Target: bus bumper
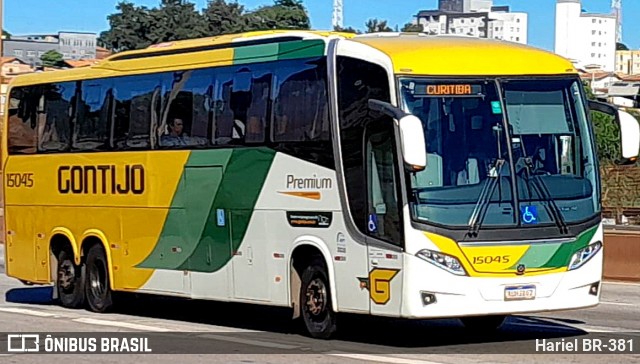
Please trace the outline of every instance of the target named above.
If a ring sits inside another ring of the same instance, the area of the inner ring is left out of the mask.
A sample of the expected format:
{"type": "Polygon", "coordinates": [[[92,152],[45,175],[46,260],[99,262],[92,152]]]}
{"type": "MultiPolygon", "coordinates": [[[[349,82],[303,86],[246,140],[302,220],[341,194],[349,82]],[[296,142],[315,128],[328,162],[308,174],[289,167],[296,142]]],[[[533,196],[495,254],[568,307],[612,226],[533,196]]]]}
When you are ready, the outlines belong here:
{"type": "Polygon", "coordinates": [[[405,255],[405,265],[404,288],[407,293],[404,298],[400,316],[408,318],[434,318],[510,314],[518,314],[586,308],[597,305],[600,299],[603,264],[603,251],[601,250],[581,267],[575,270],[564,272],[530,276],[496,277],[480,277],[458,276],[443,270],[415,256],[405,255]],[[505,289],[516,286],[535,286],[535,298],[523,300],[505,300],[505,289]]]}

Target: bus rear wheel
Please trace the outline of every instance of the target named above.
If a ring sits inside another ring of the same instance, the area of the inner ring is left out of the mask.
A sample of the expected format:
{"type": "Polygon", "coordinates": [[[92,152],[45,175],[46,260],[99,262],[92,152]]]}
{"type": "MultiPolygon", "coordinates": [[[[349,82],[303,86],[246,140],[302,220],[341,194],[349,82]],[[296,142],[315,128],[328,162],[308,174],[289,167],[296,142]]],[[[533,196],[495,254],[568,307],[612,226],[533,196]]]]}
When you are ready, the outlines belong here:
{"type": "Polygon", "coordinates": [[[301,315],[305,324],[307,332],[314,338],[327,339],[331,337],[336,330],[336,314],[332,308],[331,301],[331,296],[328,275],[324,266],[321,262],[314,262],[305,269],[301,277],[300,304],[301,315]]]}
{"type": "Polygon", "coordinates": [[[491,315],[487,316],[478,316],[464,317],[460,319],[466,328],[472,331],[477,332],[492,332],[498,330],[502,326],[506,319],[506,315],[491,315]]]}
{"type": "Polygon", "coordinates": [[[110,287],[108,264],[104,248],[99,244],[94,244],[88,251],[86,259],[86,273],[85,294],[88,305],[91,311],[102,313],[110,310],[113,304],[112,293],[110,287]]]}
{"type": "Polygon", "coordinates": [[[80,308],[84,302],[84,268],[75,264],[73,254],[66,249],[62,249],[59,253],[57,259],[57,277],[55,287],[60,304],[64,307],[69,308],[80,308]]]}

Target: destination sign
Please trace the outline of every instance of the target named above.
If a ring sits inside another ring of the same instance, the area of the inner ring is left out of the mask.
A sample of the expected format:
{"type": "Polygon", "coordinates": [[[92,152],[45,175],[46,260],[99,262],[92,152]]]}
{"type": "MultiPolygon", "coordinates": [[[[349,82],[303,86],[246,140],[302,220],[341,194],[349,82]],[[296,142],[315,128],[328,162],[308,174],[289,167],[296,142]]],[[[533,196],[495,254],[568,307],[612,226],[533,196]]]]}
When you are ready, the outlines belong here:
{"type": "Polygon", "coordinates": [[[416,85],[414,94],[432,96],[464,96],[477,95],[482,93],[482,85],[462,84],[422,84],[420,85],[416,85]]]}

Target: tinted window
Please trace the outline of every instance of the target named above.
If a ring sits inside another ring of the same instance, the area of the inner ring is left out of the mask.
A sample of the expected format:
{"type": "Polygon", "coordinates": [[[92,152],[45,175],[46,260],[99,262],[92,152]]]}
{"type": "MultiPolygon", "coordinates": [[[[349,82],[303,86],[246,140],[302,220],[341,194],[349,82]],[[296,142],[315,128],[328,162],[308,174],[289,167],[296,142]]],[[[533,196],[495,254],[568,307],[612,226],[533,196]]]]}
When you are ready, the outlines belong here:
{"type": "Polygon", "coordinates": [[[157,123],[159,111],[161,92],[161,77],[157,75],[144,75],[119,78],[114,81],[114,95],[115,101],[113,131],[113,147],[120,150],[135,149],[147,149],[150,145],[150,133],[152,122],[157,123]]]}
{"type": "Polygon", "coordinates": [[[278,142],[321,140],[330,141],[330,128],[328,112],[328,104],[326,90],[326,69],[322,60],[302,61],[297,60],[282,62],[279,66],[276,75],[278,81],[276,87],[276,97],[274,101],[273,123],[271,132],[273,141],[278,142]]]}
{"type": "Polygon", "coordinates": [[[73,139],[73,148],[84,151],[97,150],[105,150],[108,146],[108,128],[112,112],[113,98],[112,81],[108,80],[91,80],[83,82],[81,88],[81,98],[78,104],[73,139]]]}
{"type": "Polygon", "coordinates": [[[166,85],[167,93],[165,97],[166,107],[166,118],[162,118],[165,124],[160,126],[159,144],[162,147],[192,147],[197,146],[206,147],[210,145],[211,135],[211,97],[213,90],[213,72],[209,70],[192,70],[186,71],[174,72],[170,84],[166,85]]]}
{"type": "Polygon", "coordinates": [[[71,127],[72,116],[75,114],[76,100],[76,82],[63,83],[51,84],[44,86],[44,118],[39,118],[39,128],[38,132],[39,140],[39,151],[54,152],[66,151],[70,149],[71,127]]]}
{"type": "Polygon", "coordinates": [[[363,233],[367,233],[367,196],[366,187],[363,181],[367,180],[364,169],[364,130],[368,123],[375,120],[382,122],[389,122],[386,118],[380,121],[380,115],[374,113],[368,107],[368,100],[372,98],[384,101],[390,102],[389,78],[385,70],[381,67],[367,62],[346,57],[338,57],[337,63],[338,71],[338,100],[340,124],[340,130],[343,165],[347,189],[348,200],[352,217],[356,225],[363,233]]]}
{"type": "Polygon", "coordinates": [[[253,65],[249,66],[231,67],[221,72],[218,77],[218,86],[215,95],[215,140],[216,144],[247,144],[264,143],[268,118],[272,78],[271,69],[265,66],[253,65]]]}
{"type": "Polygon", "coordinates": [[[36,87],[21,87],[12,89],[9,97],[8,126],[8,150],[10,154],[28,154],[35,153],[37,144],[36,129],[37,121],[41,114],[39,114],[41,89],[36,87]]]}

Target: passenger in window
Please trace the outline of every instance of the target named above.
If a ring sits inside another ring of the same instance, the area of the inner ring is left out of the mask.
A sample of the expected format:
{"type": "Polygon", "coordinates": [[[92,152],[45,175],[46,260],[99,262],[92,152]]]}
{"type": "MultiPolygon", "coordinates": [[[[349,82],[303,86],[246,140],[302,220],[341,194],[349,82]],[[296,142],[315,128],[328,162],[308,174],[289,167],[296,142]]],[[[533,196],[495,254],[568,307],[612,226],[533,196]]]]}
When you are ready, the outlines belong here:
{"type": "Polygon", "coordinates": [[[249,113],[248,116],[246,132],[245,139],[246,142],[262,142],[264,137],[264,129],[261,120],[260,116],[255,113],[249,113]]]}
{"type": "Polygon", "coordinates": [[[192,145],[191,141],[189,136],[184,133],[184,123],[183,119],[175,117],[171,119],[169,123],[169,128],[170,130],[168,135],[163,135],[161,138],[161,146],[183,146],[192,145]]]}
{"type": "Polygon", "coordinates": [[[276,124],[274,134],[275,132],[275,138],[273,138],[277,141],[283,141],[287,139],[287,127],[289,120],[288,115],[284,114],[282,115],[277,115],[276,118],[276,124]]]}
{"type": "Polygon", "coordinates": [[[185,124],[183,118],[176,117],[171,119],[169,123],[169,127],[170,131],[168,135],[163,135],[161,139],[161,145],[164,146],[174,147],[179,146],[209,146],[209,142],[207,138],[198,136],[190,136],[184,132],[185,124]]]}

